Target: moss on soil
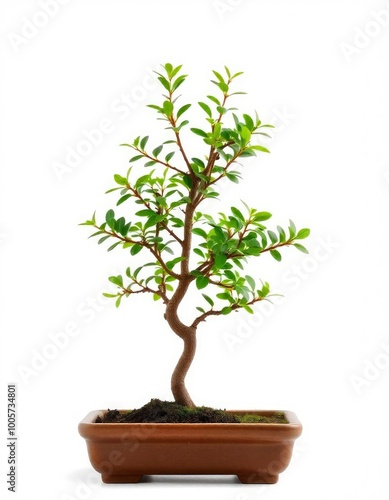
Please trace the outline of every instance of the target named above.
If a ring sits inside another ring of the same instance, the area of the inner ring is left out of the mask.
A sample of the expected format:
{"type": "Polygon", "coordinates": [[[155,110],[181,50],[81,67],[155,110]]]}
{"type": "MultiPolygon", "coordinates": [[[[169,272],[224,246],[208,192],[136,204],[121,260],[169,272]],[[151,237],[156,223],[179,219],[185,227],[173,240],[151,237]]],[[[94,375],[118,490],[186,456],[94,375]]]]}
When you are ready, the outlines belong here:
{"type": "Polygon", "coordinates": [[[117,410],[107,410],[102,417],[98,416],[95,423],[259,423],[288,423],[283,413],[277,412],[269,417],[249,414],[237,415],[224,411],[202,406],[193,408],[185,407],[174,402],[162,401],[158,399],[152,399],[149,403],[138,409],[131,410],[126,412],[121,412],[117,410]]]}

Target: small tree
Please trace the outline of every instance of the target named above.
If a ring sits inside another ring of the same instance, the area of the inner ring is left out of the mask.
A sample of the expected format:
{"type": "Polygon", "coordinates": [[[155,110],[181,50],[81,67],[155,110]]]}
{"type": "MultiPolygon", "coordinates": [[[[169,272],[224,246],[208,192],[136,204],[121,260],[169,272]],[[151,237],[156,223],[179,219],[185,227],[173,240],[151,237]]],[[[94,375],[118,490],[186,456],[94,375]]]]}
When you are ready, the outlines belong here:
{"type": "Polygon", "coordinates": [[[178,105],[176,92],[188,76],[181,73],[181,66],[175,67],[168,63],[164,65],[162,73],[157,73],[159,81],[166,91],[161,105],[150,105],[168,125],[173,138],[151,149],[147,148],[149,137],[137,137],[132,144],[122,144],[136,152],[129,163],[144,161],[140,176],[133,178],[131,165],[125,177],[117,174],[113,177],[117,186],[107,192],[119,191],[117,206],[131,202],[139,207],[129,222],[124,216],[117,217],[113,208],[107,211],[104,223],[97,223],[95,215],[83,224],[98,229],[92,236],[100,236],[98,243],[110,240],[114,242],[108,252],[119,246],[129,252],[131,259],[142,251],[145,260],[135,269],[128,267],[124,276],[112,276],[108,279],[118,288],[117,294],[103,294],[116,299],[116,307],[120,305],[122,298],[143,293],[151,294],[154,299],[164,302],[165,318],[173,332],[183,340],[184,349],[171,377],[171,389],[176,402],[191,407],[195,406],[185,386],[185,377],[195,356],[197,327],[209,317],[229,314],[241,309],[253,314],[252,305],[268,298],[270,291],[268,282],[257,284],[256,280],[243,272],[243,265],[249,257],[257,257],[267,252],[277,261],[281,260],[280,248],[292,245],[304,252],[308,251],[296,241],[309,236],[309,229],[297,230],[291,220],[287,231],[278,225],[276,231],[268,230],[264,224],[271,216],[270,212],[259,211],[244,204],[244,210],[232,206],[229,213],[219,213],[217,219],[199,210],[204,200],[217,198],[219,194],[215,189],[223,178],[238,184],[241,172],[232,169],[240,158],[256,156],[257,152],[269,152],[265,147],[251,142],[254,135],[267,135],[265,130],[273,125],[262,124],[258,117],[244,114],[240,117],[233,113],[236,109],[226,107],[231,96],[243,93],[230,91],[231,82],[242,73],[233,74],[225,66],[225,76],[213,70],[216,79],[212,82],[220,90],[220,97],[208,95],[209,103],[198,102],[206,116],[207,129],[190,128],[191,133],[202,138],[208,151],[196,157],[190,156],[183,144],[182,131],[190,124],[183,116],[192,104],[178,105]],[[197,307],[198,313],[189,324],[180,320],[179,307],[192,285],[199,290],[208,289],[214,294],[201,293],[205,304],[197,307]],[[230,125],[224,122],[228,115],[232,117],[230,125]],[[193,237],[198,238],[198,245],[193,245],[193,237]],[[161,157],[163,148],[167,152],[161,157]]]}

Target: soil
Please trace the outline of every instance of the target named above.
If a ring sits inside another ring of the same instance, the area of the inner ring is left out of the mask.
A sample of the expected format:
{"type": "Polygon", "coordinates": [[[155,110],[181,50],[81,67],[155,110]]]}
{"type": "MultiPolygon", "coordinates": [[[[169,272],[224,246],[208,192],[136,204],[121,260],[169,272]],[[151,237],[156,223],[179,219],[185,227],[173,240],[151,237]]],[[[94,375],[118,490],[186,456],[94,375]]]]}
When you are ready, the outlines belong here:
{"type": "Polygon", "coordinates": [[[149,403],[138,409],[131,410],[126,412],[121,412],[117,410],[107,410],[102,417],[98,416],[95,423],[255,423],[259,422],[266,423],[288,423],[283,413],[275,413],[270,417],[247,414],[243,415],[235,415],[228,412],[207,407],[199,407],[191,408],[180,405],[174,402],[164,401],[157,399],[152,399],[149,403]]]}

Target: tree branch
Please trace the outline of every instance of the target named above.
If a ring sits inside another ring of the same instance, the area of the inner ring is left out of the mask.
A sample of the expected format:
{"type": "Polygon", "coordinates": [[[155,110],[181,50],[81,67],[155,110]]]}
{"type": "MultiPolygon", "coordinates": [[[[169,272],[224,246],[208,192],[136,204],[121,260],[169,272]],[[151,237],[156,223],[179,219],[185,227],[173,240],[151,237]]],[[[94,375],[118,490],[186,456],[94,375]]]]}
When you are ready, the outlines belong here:
{"type": "Polygon", "coordinates": [[[133,145],[131,145],[132,148],[143,155],[146,158],[150,160],[160,164],[185,176],[185,172],[175,167],[169,163],[168,163],[150,155],[145,151],[133,145]]]}
{"type": "MultiPolygon", "coordinates": [[[[193,173],[192,168],[186,154],[182,144],[179,132],[175,131],[175,134],[178,147],[185,162],[188,168],[188,170],[191,176],[193,176],[193,173]]],[[[173,127],[176,128],[176,122],[173,118],[171,122],[173,127]]]]}
{"type": "MultiPolygon", "coordinates": [[[[128,183],[127,188],[127,189],[131,191],[134,195],[136,197],[143,203],[145,207],[151,210],[153,210],[153,209],[148,201],[144,199],[142,195],[139,192],[139,191],[134,188],[130,185],[128,183]]],[[[158,223],[161,227],[167,231],[182,247],[183,243],[183,242],[181,238],[172,230],[171,230],[165,222],[161,221],[162,222],[158,223]]]]}
{"type": "MultiPolygon", "coordinates": [[[[196,318],[193,322],[191,326],[191,327],[196,329],[199,324],[207,319],[208,317],[213,316],[218,316],[223,314],[221,310],[216,310],[210,309],[212,310],[207,311],[196,318]]],[[[266,299],[263,297],[259,297],[254,299],[246,304],[244,305],[252,305],[257,302],[261,301],[266,299]]],[[[233,304],[227,307],[230,307],[232,311],[233,310],[238,310],[244,308],[244,306],[237,304],[233,304]]]]}
{"type": "Polygon", "coordinates": [[[275,244],[262,250],[261,253],[262,253],[276,249],[284,246],[288,246],[292,244],[293,242],[294,241],[290,239],[284,242],[275,244]]]}
{"type": "Polygon", "coordinates": [[[159,253],[159,252],[154,249],[150,244],[145,241],[140,240],[140,241],[133,240],[126,237],[124,237],[113,231],[109,231],[105,229],[102,230],[98,225],[94,225],[95,228],[112,237],[119,239],[125,243],[136,244],[148,249],[158,261],[164,271],[169,275],[173,277],[178,280],[180,280],[182,276],[167,268],[166,264],[159,253]]]}
{"type": "Polygon", "coordinates": [[[136,290],[134,291],[125,287],[121,287],[123,291],[123,295],[127,295],[143,293],[152,293],[157,295],[160,296],[165,304],[168,304],[169,300],[165,293],[160,289],[156,290],[154,290],[147,286],[145,286],[138,281],[133,277],[132,276],[132,281],[141,288],[140,290],[136,290]]]}

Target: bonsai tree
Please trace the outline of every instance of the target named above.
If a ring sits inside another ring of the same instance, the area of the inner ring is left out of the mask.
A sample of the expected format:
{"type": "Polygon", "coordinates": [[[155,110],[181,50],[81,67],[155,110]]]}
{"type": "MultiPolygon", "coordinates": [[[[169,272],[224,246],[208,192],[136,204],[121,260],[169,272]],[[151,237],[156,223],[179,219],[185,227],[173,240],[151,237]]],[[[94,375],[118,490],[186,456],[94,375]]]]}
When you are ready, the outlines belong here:
{"type": "Polygon", "coordinates": [[[115,174],[116,187],[106,192],[114,192],[119,196],[116,205],[125,215],[117,215],[117,208],[108,210],[104,222],[97,222],[95,215],[83,224],[97,229],[92,235],[99,237],[98,243],[111,242],[108,251],[120,247],[128,253],[131,265],[123,275],[109,277],[109,281],[118,287],[117,293],[103,294],[115,299],[118,308],[123,298],[145,293],[164,303],[164,317],[171,329],[183,342],[183,351],[171,377],[171,389],[176,403],[190,407],[195,406],[185,385],[185,378],[196,353],[196,338],[198,326],[210,317],[230,314],[241,309],[253,314],[253,305],[270,297],[270,285],[244,273],[244,266],[248,259],[267,253],[277,261],[281,260],[280,249],[291,245],[304,252],[308,252],[298,241],[308,237],[310,230],[305,228],[298,231],[291,220],[286,231],[279,225],[272,231],[263,223],[272,217],[269,212],[251,208],[243,202],[240,208],[232,206],[227,213],[220,213],[216,216],[201,212],[206,200],[217,203],[219,184],[225,179],[237,184],[241,176],[239,170],[234,169],[240,160],[269,150],[253,141],[254,136],[268,136],[266,132],[272,125],[262,123],[257,115],[235,114],[236,108],[228,108],[232,96],[244,93],[231,91],[231,84],[242,72],[233,74],[226,66],[222,74],[213,70],[215,78],[212,82],[217,88],[217,95],[209,95],[206,102],[198,102],[205,115],[205,126],[189,128],[189,120],[184,118],[192,103],[179,104],[178,89],[188,76],[181,73],[181,66],[174,67],[169,63],[162,66],[158,79],[164,90],[162,103],[148,106],[156,111],[159,119],[166,122],[171,138],[160,144],[149,146],[149,136],[139,136],[131,143],[122,145],[134,151],[126,176],[115,174]],[[179,308],[191,288],[199,291],[199,304],[191,322],[184,322],[180,317],[179,308]],[[200,137],[203,150],[193,156],[185,145],[185,134],[200,137]]]}

